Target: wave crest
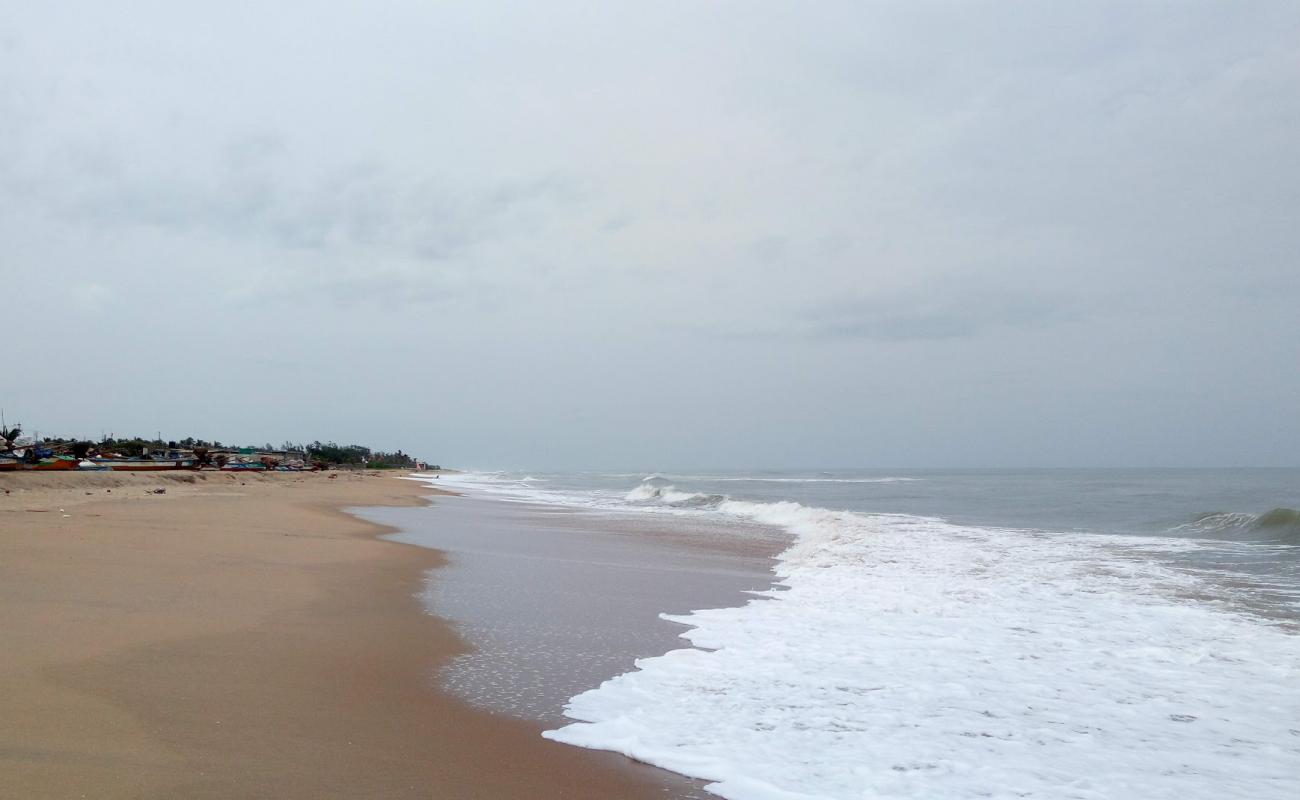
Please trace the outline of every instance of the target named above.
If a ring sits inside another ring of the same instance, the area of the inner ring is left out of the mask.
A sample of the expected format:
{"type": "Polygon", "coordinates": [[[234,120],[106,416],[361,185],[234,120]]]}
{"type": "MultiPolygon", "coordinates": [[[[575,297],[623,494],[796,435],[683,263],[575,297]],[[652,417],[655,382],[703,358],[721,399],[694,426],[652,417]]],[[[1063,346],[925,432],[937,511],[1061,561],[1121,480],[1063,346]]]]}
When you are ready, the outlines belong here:
{"type": "Polygon", "coordinates": [[[715,508],[728,499],[723,495],[679,491],[673,484],[656,482],[648,480],[624,495],[627,501],[635,503],[658,503],[675,507],[692,508],[715,508]]]}
{"type": "Polygon", "coordinates": [[[1300,510],[1284,507],[1279,507],[1260,514],[1241,512],[1210,512],[1199,514],[1190,522],[1174,527],[1175,532],[1190,533],[1223,538],[1266,541],[1278,541],[1290,544],[1300,544],[1300,510]]]}

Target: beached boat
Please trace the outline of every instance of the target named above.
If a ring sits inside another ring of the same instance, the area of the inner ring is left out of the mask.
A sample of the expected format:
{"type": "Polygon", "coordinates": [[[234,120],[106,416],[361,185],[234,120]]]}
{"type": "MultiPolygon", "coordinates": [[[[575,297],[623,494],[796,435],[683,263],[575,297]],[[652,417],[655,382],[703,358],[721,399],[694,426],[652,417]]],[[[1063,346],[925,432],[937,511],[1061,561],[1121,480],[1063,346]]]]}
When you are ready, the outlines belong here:
{"type": "Polygon", "coordinates": [[[67,456],[53,456],[51,457],[41,458],[32,463],[24,462],[19,464],[18,469],[43,471],[56,470],[72,470],[77,468],[78,460],[75,458],[67,456]]]}
{"type": "Polygon", "coordinates": [[[19,466],[18,460],[13,458],[6,458],[0,457],[0,471],[8,471],[17,470],[19,466]]]}
{"type": "Polygon", "coordinates": [[[191,458],[175,458],[163,459],[141,458],[93,458],[89,460],[99,468],[106,468],[116,471],[151,471],[193,469],[197,468],[197,459],[191,458]]]}
{"type": "Polygon", "coordinates": [[[228,463],[220,468],[221,471],[241,472],[242,471],[266,471],[267,468],[265,464],[259,463],[233,462],[235,463],[228,463]]]}

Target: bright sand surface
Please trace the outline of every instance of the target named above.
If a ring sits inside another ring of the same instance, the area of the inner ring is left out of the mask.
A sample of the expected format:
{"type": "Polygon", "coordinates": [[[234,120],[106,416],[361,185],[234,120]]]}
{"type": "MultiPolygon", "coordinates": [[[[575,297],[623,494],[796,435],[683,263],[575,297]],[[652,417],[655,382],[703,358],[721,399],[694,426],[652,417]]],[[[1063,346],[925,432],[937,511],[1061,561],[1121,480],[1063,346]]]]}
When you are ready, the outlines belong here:
{"type": "Polygon", "coordinates": [[[465,647],[446,623],[423,612],[418,596],[424,572],[439,563],[440,553],[375,538],[387,530],[341,512],[342,507],[419,504],[436,490],[391,476],[339,473],[238,476],[223,473],[1,475],[0,545],[0,798],[396,798],[400,797],[569,798],[661,797],[678,792],[672,776],[614,755],[571,748],[541,739],[540,724],[489,716],[437,690],[435,670],[465,647]]]}

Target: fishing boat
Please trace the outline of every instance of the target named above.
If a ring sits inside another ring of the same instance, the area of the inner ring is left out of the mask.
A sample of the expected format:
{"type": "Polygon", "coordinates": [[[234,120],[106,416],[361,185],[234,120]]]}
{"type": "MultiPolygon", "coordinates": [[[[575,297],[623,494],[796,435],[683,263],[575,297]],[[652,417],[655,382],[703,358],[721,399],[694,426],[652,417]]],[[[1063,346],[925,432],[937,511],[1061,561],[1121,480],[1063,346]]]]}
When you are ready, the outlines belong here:
{"type": "Polygon", "coordinates": [[[15,458],[0,457],[0,471],[12,471],[18,469],[19,463],[17,459],[15,458]]]}
{"type": "Polygon", "coordinates": [[[40,458],[34,462],[23,462],[18,465],[18,469],[29,470],[47,471],[54,470],[72,470],[77,468],[78,463],[78,459],[68,456],[52,456],[50,457],[40,458]]]}
{"type": "Polygon", "coordinates": [[[197,458],[168,458],[164,459],[142,458],[109,458],[97,457],[88,459],[99,468],[106,468],[116,471],[151,471],[193,469],[197,468],[197,458]]]}
{"type": "Polygon", "coordinates": [[[254,471],[266,471],[267,468],[265,464],[258,462],[232,462],[220,467],[221,471],[235,472],[254,471]]]}

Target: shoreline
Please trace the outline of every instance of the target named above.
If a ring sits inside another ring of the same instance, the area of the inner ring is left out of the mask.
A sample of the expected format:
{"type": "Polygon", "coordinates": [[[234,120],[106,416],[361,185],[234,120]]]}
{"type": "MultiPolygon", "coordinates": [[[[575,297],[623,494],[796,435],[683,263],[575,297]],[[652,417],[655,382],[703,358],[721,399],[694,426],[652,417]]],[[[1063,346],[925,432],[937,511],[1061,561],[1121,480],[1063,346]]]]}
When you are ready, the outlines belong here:
{"type": "Polygon", "coordinates": [[[428,571],[444,562],[441,553],[380,538],[396,531],[359,518],[343,509],[424,504],[440,490],[417,481],[364,473],[288,473],[282,476],[126,475],[59,476],[5,478],[0,496],[0,600],[7,610],[2,632],[9,645],[0,656],[0,768],[6,776],[0,796],[191,797],[524,797],[662,797],[673,791],[675,775],[618,756],[559,745],[540,738],[541,726],[475,710],[437,687],[435,672],[467,647],[447,622],[427,613],[418,596],[428,571]]]}
{"type": "Polygon", "coordinates": [[[637,668],[637,660],[691,646],[682,637],[684,627],[663,617],[699,609],[741,606],[773,587],[773,556],[786,546],[782,537],[755,535],[742,539],[716,536],[716,529],[693,520],[602,514],[585,509],[507,502],[466,491],[430,509],[379,508],[363,512],[364,518],[401,529],[387,538],[443,552],[449,563],[435,572],[423,595],[430,612],[452,622],[473,649],[448,664],[440,675],[445,688],[478,708],[541,723],[547,731],[573,722],[562,711],[572,698],[637,668]]]}

